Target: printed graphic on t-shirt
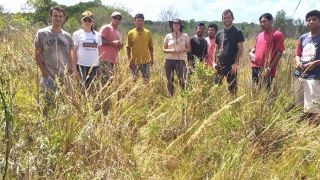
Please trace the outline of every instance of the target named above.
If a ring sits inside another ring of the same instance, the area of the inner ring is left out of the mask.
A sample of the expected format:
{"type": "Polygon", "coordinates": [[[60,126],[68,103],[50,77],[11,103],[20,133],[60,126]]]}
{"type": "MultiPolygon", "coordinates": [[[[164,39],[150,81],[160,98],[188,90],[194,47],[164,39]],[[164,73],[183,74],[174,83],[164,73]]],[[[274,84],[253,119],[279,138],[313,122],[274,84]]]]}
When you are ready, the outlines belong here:
{"type": "Polygon", "coordinates": [[[98,47],[98,43],[94,42],[83,42],[83,47],[88,48],[97,48],[98,47]]]}
{"type": "Polygon", "coordinates": [[[85,39],[87,40],[83,41],[82,46],[83,44],[83,47],[87,50],[96,50],[97,46],[98,48],[98,43],[93,39],[85,39]]]}
{"type": "Polygon", "coordinates": [[[302,64],[303,63],[307,63],[315,59],[317,50],[317,43],[311,42],[307,43],[303,48],[303,53],[302,53],[303,55],[301,59],[302,64]]]}
{"type": "MultiPolygon", "coordinates": [[[[51,46],[55,44],[56,42],[56,38],[48,38],[47,42],[46,42],[48,46],[51,46]]],[[[62,40],[58,38],[57,39],[58,45],[61,45],[65,47],[67,46],[67,43],[62,40]]]]}

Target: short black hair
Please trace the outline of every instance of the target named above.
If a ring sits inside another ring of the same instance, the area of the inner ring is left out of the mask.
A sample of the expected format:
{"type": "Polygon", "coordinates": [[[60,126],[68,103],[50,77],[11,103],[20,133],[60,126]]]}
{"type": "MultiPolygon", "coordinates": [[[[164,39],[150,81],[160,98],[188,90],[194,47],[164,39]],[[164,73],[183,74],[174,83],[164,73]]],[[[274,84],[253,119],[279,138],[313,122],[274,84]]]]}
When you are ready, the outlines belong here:
{"type": "Polygon", "coordinates": [[[265,13],[263,14],[259,17],[259,21],[261,21],[262,18],[265,18],[270,21],[273,20],[273,16],[269,13],[265,13]]]}
{"type": "Polygon", "coordinates": [[[214,28],[217,33],[218,30],[218,26],[216,24],[212,23],[208,25],[208,28],[214,28]]]}
{"type": "Polygon", "coordinates": [[[139,13],[137,14],[136,14],[134,18],[135,20],[139,18],[143,19],[144,21],[144,15],[140,13],[139,13]]]}
{"type": "Polygon", "coordinates": [[[313,10],[309,12],[306,14],[306,21],[309,17],[313,16],[317,16],[320,20],[320,11],[316,10],[313,10]]]}
{"type": "Polygon", "coordinates": [[[223,11],[222,15],[222,19],[223,19],[223,15],[224,16],[229,13],[230,13],[233,19],[234,19],[233,13],[230,9],[226,9],[228,10],[223,11]]]}
{"type": "Polygon", "coordinates": [[[50,18],[52,16],[53,12],[53,10],[60,11],[58,12],[63,12],[64,17],[65,15],[65,10],[60,6],[56,5],[56,6],[51,7],[49,11],[50,18]]]}
{"type": "Polygon", "coordinates": [[[201,26],[205,26],[205,24],[201,22],[200,21],[197,25],[198,27],[201,26]]]}

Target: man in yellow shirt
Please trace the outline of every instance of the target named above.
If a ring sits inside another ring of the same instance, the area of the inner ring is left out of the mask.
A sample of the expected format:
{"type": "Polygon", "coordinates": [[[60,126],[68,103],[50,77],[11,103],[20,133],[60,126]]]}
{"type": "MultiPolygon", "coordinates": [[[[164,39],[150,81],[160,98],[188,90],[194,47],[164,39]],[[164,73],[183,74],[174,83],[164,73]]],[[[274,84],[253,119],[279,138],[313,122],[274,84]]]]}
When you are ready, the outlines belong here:
{"type": "Polygon", "coordinates": [[[144,15],[142,14],[136,14],[135,17],[135,28],[131,30],[128,32],[127,47],[127,54],[129,62],[129,67],[131,71],[134,81],[136,81],[139,70],[141,71],[145,83],[149,83],[150,71],[150,67],[153,63],[153,46],[152,35],[150,31],[148,29],[144,28],[144,15]]]}

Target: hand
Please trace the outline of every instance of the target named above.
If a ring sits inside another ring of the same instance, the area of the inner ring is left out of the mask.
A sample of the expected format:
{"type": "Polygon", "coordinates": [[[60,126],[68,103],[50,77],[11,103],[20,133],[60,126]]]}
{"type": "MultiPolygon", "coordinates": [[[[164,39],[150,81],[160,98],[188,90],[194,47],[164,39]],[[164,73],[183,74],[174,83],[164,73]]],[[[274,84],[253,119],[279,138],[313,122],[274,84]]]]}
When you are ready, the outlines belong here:
{"type": "Polygon", "coordinates": [[[303,68],[303,66],[301,62],[299,61],[295,63],[297,64],[295,65],[296,67],[297,68],[302,70],[303,68]]]}
{"type": "Polygon", "coordinates": [[[73,80],[78,80],[79,78],[79,74],[77,70],[76,70],[72,72],[71,77],[73,80]]]}
{"type": "Polygon", "coordinates": [[[215,68],[217,70],[218,65],[215,63],[214,62],[212,66],[214,70],[215,68]]]}
{"type": "Polygon", "coordinates": [[[262,74],[265,78],[266,77],[270,76],[271,70],[271,69],[272,68],[268,67],[266,68],[265,68],[262,74]]]}
{"type": "Polygon", "coordinates": [[[129,68],[132,69],[133,69],[135,65],[130,62],[129,64],[129,68]]]}
{"type": "Polygon", "coordinates": [[[307,72],[312,70],[318,65],[313,61],[311,62],[307,62],[309,63],[303,64],[301,65],[303,70],[307,72]]]}
{"type": "Polygon", "coordinates": [[[253,51],[254,50],[250,51],[249,55],[251,59],[251,63],[253,63],[255,59],[255,55],[253,51]]]}
{"type": "Polygon", "coordinates": [[[150,65],[152,66],[154,62],[153,60],[150,60],[150,65]]]}
{"type": "Polygon", "coordinates": [[[119,40],[114,40],[113,42],[114,46],[119,47],[120,50],[123,46],[122,42],[119,40]]]}
{"type": "Polygon", "coordinates": [[[237,72],[237,63],[235,63],[231,65],[231,72],[232,74],[236,74],[237,72]]]}
{"type": "Polygon", "coordinates": [[[42,75],[46,80],[49,76],[49,75],[48,71],[46,71],[42,73],[42,75]]]}

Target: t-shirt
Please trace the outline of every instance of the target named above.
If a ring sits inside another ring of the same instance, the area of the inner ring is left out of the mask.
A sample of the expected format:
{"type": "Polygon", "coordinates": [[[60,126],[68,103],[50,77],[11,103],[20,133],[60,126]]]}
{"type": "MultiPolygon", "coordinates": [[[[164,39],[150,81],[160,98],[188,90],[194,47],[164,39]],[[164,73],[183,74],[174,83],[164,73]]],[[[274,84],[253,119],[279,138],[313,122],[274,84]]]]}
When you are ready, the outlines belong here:
{"type": "Polygon", "coordinates": [[[74,45],[78,47],[77,54],[77,64],[84,66],[98,66],[99,64],[99,52],[98,47],[102,45],[101,38],[98,32],[94,31],[86,32],[82,29],[79,30],[75,32],[74,31],[73,37],[74,45]]]}
{"type": "MultiPolygon", "coordinates": [[[[296,51],[296,56],[298,56],[302,58],[300,60],[302,64],[303,64],[317,60],[320,60],[320,35],[313,37],[311,37],[309,33],[305,33],[307,34],[302,35],[299,40],[297,44],[296,51]]],[[[305,72],[300,71],[302,70],[296,69],[295,72],[295,76],[297,77],[301,77],[307,79],[320,79],[320,65],[319,65],[312,70],[305,72]]]]}
{"type": "MultiPolygon", "coordinates": [[[[268,64],[268,60],[270,64],[272,60],[278,52],[281,52],[285,50],[284,43],[284,38],[281,32],[276,30],[271,31],[273,32],[262,32],[257,35],[255,43],[255,58],[252,64],[252,67],[264,67],[270,65],[268,64]]],[[[274,77],[276,73],[276,66],[272,68],[270,75],[272,77],[274,77]]]]}
{"type": "Polygon", "coordinates": [[[42,50],[42,59],[46,67],[49,72],[49,76],[53,77],[56,76],[63,76],[68,70],[70,66],[71,58],[71,50],[73,46],[73,42],[71,37],[70,34],[63,30],[60,31],[62,32],[56,33],[52,32],[52,26],[49,26],[39,30],[38,31],[34,40],[34,44],[36,48],[41,48],[42,50]]]}
{"type": "Polygon", "coordinates": [[[197,58],[202,62],[204,58],[207,54],[207,41],[203,38],[199,38],[196,36],[194,36],[190,38],[190,46],[191,50],[189,56],[189,61],[190,59],[193,63],[196,57],[197,58]]]}
{"type": "Polygon", "coordinates": [[[244,42],[245,41],[242,32],[233,26],[229,29],[224,29],[219,31],[216,35],[216,44],[218,45],[219,49],[218,51],[219,51],[223,44],[223,46],[222,52],[218,52],[217,56],[217,63],[218,63],[223,66],[230,66],[235,63],[236,58],[238,50],[238,46],[237,48],[238,43],[244,42]]]}
{"type": "Polygon", "coordinates": [[[205,59],[205,63],[211,67],[213,67],[213,59],[215,58],[213,53],[214,53],[216,46],[215,39],[211,39],[208,37],[206,37],[208,48],[207,49],[207,58],[205,59]]]}
{"type": "MultiPolygon", "coordinates": [[[[101,61],[107,61],[113,63],[115,63],[118,55],[119,49],[120,51],[119,47],[114,46],[105,44],[101,46],[101,61]]],[[[102,37],[109,41],[120,40],[121,40],[121,36],[119,32],[119,31],[109,24],[102,26],[99,31],[99,33],[101,36],[102,37]]]]}
{"type": "Polygon", "coordinates": [[[132,54],[130,62],[133,64],[145,64],[150,62],[151,58],[149,50],[149,48],[153,48],[152,34],[151,33],[149,30],[144,28],[143,30],[139,31],[135,28],[128,32],[127,46],[125,47],[130,48],[131,48],[131,52],[132,54]]]}
{"type": "MultiPolygon", "coordinates": [[[[181,33],[179,37],[174,37],[172,33],[170,33],[166,35],[164,39],[164,43],[168,44],[168,49],[172,49],[181,50],[186,49],[186,45],[189,41],[189,38],[187,34],[185,33],[181,33]]],[[[188,57],[186,52],[183,52],[179,53],[165,53],[165,59],[176,60],[182,60],[186,61],[188,57]]]]}

